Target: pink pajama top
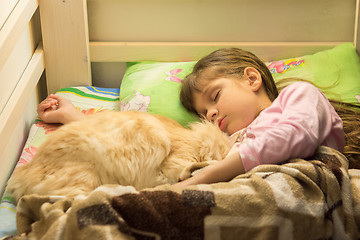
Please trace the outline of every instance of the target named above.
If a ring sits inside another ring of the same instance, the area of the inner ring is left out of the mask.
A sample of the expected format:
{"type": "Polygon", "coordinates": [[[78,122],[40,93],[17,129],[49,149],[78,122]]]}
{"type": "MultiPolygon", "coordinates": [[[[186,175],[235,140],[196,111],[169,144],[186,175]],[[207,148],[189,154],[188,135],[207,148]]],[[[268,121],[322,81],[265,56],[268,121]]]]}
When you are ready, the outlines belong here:
{"type": "Polygon", "coordinates": [[[272,105],[262,111],[256,119],[247,127],[233,134],[230,138],[235,142],[230,152],[238,151],[243,162],[245,170],[248,171],[258,165],[263,164],[275,164],[280,163],[292,158],[305,158],[313,155],[318,146],[323,145],[342,151],[344,146],[344,135],[342,121],[328,100],[322,92],[311,84],[304,82],[298,82],[290,85],[282,90],[278,97],[273,101],[272,105]]]}

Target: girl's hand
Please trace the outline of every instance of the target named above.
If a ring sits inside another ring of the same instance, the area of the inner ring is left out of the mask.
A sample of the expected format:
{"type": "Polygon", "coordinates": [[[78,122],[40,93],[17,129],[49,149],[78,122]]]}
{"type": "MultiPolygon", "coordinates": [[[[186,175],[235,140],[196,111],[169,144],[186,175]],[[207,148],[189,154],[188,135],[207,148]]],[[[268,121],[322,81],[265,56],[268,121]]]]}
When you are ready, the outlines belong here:
{"type": "Polygon", "coordinates": [[[44,100],[38,105],[37,112],[39,116],[44,122],[49,123],[60,123],[65,124],[74,121],[78,120],[85,117],[80,111],[76,109],[74,105],[68,100],[62,97],[52,94],[44,100]]]}
{"type": "Polygon", "coordinates": [[[238,175],[245,173],[245,170],[243,165],[242,160],[238,152],[234,151],[236,152],[231,152],[227,155],[225,159],[219,161],[214,164],[207,167],[197,174],[196,175],[178,183],[172,185],[172,189],[178,190],[190,185],[203,184],[208,184],[220,182],[225,182],[229,181],[238,175]]]}
{"type": "MultiPolygon", "coordinates": [[[[179,190],[185,188],[187,186],[193,185],[188,181],[184,180],[184,181],[179,182],[172,185],[171,187],[175,190],[179,190]]],[[[192,183],[195,184],[197,183],[192,183]]]]}

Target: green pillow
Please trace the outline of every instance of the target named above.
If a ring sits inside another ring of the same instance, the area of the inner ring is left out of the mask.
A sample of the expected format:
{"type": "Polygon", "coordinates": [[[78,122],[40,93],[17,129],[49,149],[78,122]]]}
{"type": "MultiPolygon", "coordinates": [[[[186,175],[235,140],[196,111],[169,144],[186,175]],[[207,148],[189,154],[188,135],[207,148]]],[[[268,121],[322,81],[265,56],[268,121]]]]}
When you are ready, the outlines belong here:
{"type": "Polygon", "coordinates": [[[360,60],[355,48],[352,43],[344,43],[332,49],[319,52],[312,55],[307,55],[302,57],[277,61],[267,63],[268,66],[276,82],[285,78],[296,77],[311,81],[324,92],[327,97],[345,102],[359,104],[360,94],[360,60]]]}
{"type": "MultiPolygon", "coordinates": [[[[156,62],[136,62],[127,64],[127,69],[120,88],[121,110],[136,110],[163,115],[173,119],[185,126],[190,122],[199,121],[196,116],[186,111],[179,101],[179,92],[181,85],[181,80],[191,72],[196,62],[170,62],[166,63],[156,62]]],[[[274,77],[276,82],[284,78],[295,77],[311,81],[323,91],[328,98],[335,99],[346,102],[359,104],[360,94],[360,70],[359,57],[354,46],[350,43],[344,43],[332,49],[323,51],[310,55],[266,63],[274,77]]]]}
{"type": "Polygon", "coordinates": [[[181,86],[181,81],[189,74],[190,74],[196,62],[171,62],[167,63],[153,62],[137,62],[135,63],[127,63],[127,69],[123,78],[120,90],[120,110],[134,110],[152,113],[162,115],[173,119],[185,127],[190,122],[198,121],[198,117],[195,115],[190,113],[184,108],[179,100],[179,93],[181,86]]]}

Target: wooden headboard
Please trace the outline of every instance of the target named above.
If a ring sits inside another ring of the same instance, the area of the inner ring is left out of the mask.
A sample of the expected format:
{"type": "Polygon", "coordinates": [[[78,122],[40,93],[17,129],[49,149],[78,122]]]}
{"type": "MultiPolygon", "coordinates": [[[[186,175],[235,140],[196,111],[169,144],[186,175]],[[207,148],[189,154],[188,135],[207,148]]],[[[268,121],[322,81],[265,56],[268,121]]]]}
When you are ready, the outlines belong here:
{"type": "Polygon", "coordinates": [[[258,0],[254,1],[218,0],[179,0],[175,1],[157,0],[138,0],[130,1],[108,0],[88,0],[70,1],[40,0],[40,11],[42,28],[48,91],[53,92],[68,85],[92,85],[92,66],[98,71],[97,63],[150,60],[161,61],[181,61],[196,60],[218,48],[233,46],[247,49],[254,52],[265,61],[308,54],[327,49],[344,42],[352,42],[358,46],[359,2],[354,0],[286,1],[282,0],[270,1],[258,0]]]}

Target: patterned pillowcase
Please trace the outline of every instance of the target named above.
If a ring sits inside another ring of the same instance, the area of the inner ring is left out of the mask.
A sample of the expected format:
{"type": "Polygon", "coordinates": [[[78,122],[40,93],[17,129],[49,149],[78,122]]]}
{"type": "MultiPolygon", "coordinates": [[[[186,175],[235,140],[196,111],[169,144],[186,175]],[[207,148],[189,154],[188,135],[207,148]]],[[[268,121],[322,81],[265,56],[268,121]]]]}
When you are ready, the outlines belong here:
{"type": "MultiPolygon", "coordinates": [[[[129,63],[120,88],[121,110],[136,110],[163,115],[173,119],[185,126],[190,122],[197,121],[197,117],[187,112],[181,104],[178,97],[182,79],[191,72],[196,62],[135,62],[129,63]]],[[[360,70],[359,57],[354,46],[350,43],[344,43],[332,49],[319,52],[315,54],[299,57],[270,62],[266,63],[277,83],[281,79],[294,77],[301,78],[312,82],[323,91],[328,98],[335,99],[351,103],[359,103],[360,99],[360,70]]]]}
{"type": "MultiPolygon", "coordinates": [[[[74,87],[70,88],[66,88],[59,90],[56,94],[68,99],[82,112],[87,115],[106,110],[119,110],[119,89],[117,88],[79,87],[74,87]]],[[[20,166],[31,161],[38,148],[52,132],[60,126],[59,124],[49,124],[45,123],[39,119],[36,119],[30,130],[28,138],[23,149],[23,151],[17,163],[16,167],[20,166]]],[[[5,191],[2,197],[0,205],[0,238],[7,235],[16,235],[16,205],[15,201],[5,189],[5,191]]]]}
{"type": "Polygon", "coordinates": [[[267,63],[268,67],[273,75],[276,82],[282,79],[295,77],[304,79],[313,82],[317,87],[321,89],[328,98],[341,101],[355,104],[359,104],[360,100],[360,59],[352,43],[344,43],[332,49],[319,52],[312,55],[307,55],[302,57],[283,60],[267,63]]]}
{"type": "Polygon", "coordinates": [[[175,120],[184,126],[190,122],[198,121],[198,117],[190,113],[184,108],[179,100],[179,91],[181,87],[181,82],[192,70],[196,62],[172,62],[168,63],[152,62],[138,62],[134,63],[128,63],[126,72],[122,81],[120,92],[120,110],[134,110],[156,114],[159,114],[171,118],[175,120]]]}

